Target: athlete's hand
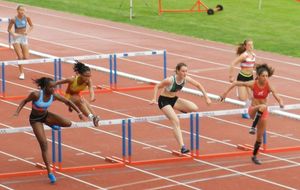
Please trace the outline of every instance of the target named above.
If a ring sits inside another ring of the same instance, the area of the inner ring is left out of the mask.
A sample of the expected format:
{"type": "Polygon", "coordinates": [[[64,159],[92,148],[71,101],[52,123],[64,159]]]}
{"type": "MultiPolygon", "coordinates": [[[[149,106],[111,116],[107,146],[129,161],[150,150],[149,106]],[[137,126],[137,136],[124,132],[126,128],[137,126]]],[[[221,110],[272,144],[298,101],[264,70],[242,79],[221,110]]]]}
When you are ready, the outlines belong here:
{"type": "Polygon", "coordinates": [[[219,101],[221,102],[225,101],[226,95],[227,94],[222,94],[220,97],[219,101]]]}
{"type": "Polygon", "coordinates": [[[83,122],[84,118],[83,113],[81,112],[79,113],[78,114],[78,115],[81,121],[82,120],[83,122]]]}
{"type": "Polygon", "coordinates": [[[282,103],[280,103],[280,108],[284,108],[284,104],[282,103]]]}
{"type": "Polygon", "coordinates": [[[235,80],[234,76],[229,76],[229,82],[233,83],[235,80]]]}
{"type": "Polygon", "coordinates": [[[211,99],[208,97],[206,97],[206,104],[209,105],[212,103],[211,99]]]}
{"type": "Polygon", "coordinates": [[[157,104],[156,99],[152,99],[149,104],[151,105],[156,104],[157,104]]]}

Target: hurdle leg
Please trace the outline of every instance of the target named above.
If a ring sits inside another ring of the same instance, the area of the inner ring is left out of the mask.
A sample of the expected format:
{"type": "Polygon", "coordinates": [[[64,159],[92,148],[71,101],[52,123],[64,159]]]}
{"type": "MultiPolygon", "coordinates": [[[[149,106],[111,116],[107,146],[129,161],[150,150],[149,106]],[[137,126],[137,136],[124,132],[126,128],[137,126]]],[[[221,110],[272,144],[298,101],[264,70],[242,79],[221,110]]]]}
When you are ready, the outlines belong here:
{"type": "Polygon", "coordinates": [[[265,129],[263,136],[263,151],[266,151],[267,149],[267,133],[265,129]]]}
{"type": "Polygon", "coordinates": [[[127,122],[128,128],[128,162],[131,163],[132,148],[132,140],[131,142],[132,134],[131,136],[132,130],[131,123],[131,119],[128,119],[128,124],[127,122]]]}
{"type": "Polygon", "coordinates": [[[61,130],[61,127],[59,127],[58,132],[58,168],[59,170],[62,169],[62,141],[61,132],[62,134],[61,130]]]}
{"type": "Polygon", "coordinates": [[[199,137],[200,123],[199,119],[200,121],[199,113],[197,113],[196,116],[196,122],[195,120],[196,124],[196,143],[195,141],[196,145],[196,156],[199,157],[199,150],[200,146],[199,137]]]}
{"type": "Polygon", "coordinates": [[[126,121],[124,120],[122,120],[122,157],[124,164],[126,161],[126,121]]]}
{"type": "Polygon", "coordinates": [[[55,143],[56,145],[55,131],[56,130],[52,129],[52,158],[53,172],[57,171],[56,170],[56,147],[55,143]]]}
{"type": "Polygon", "coordinates": [[[194,156],[194,114],[190,114],[190,146],[191,156],[194,156]]]}

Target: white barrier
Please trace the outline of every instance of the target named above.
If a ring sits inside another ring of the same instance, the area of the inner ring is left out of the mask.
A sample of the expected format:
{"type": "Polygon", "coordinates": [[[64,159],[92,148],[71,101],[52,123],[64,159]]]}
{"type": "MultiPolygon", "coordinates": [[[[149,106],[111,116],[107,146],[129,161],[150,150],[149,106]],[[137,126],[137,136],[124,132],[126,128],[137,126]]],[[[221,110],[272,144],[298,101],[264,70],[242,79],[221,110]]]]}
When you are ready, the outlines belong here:
{"type": "MultiPolygon", "coordinates": [[[[118,75],[126,78],[135,80],[147,83],[158,84],[160,81],[155,80],[139,76],[126,73],[118,71],[118,75]]],[[[300,115],[296,114],[294,114],[278,110],[271,110],[270,112],[278,115],[285,116],[290,118],[297,119],[300,117],[300,115]]],[[[187,88],[185,87],[181,90],[184,92],[189,93],[194,95],[203,96],[203,94],[198,90],[187,88]]],[[[93,65],[87,64],[85,65],[89,66],[92,69],[98,71],[108,73],[112,72],[110,70],[105,68],[93,65]]],[[[226,102],[234,104],[234,105],[245,106],[245,102],[229,98],[226,98],[225,101],[226,102]]],[[[29,52],[35,55],[52,58],[56,58],[55,56],[44,53],[38,52],[33,50],[29,50],[29,52]]],[[[217,100],[220,98],[218,95],[207,93],[210,98],[217,100]]],[[[65,61],[65,63],[72,64],[74,64],[73,60],[68,60],[70,61],[65,61]]],[[[2,43],[0,43],[1,46],[8,47],[8,46],[2,43]]],[[[113,74],[115,74],[113,70],[113,74]]],[[[160,51],[162,50],[157,50],[160,51]]]]}
{"type": "Polygon", "coordinates": [[[11,20],[8,18],[0,18],[0,22],[4,22],[7,23],[11,20]]]}
{"type": "MultiPolygon", "coordinates": [[[[129,118],[125,118],[109,120],[103,120],[99,121],[99,125],[102,126],[115,125],[121,125],[123,120],[127,121],[131,119],[131,123],[152,122],[165,120],[168,118],[164,115],[158,115],[156,116],[149,116],[141,117],[129,118]]],[[[233,115],[238,114],[247,113],[248,110],[245,108],[241,109],[219,110],[213,111],[199,112],[183,114],[179,114],[176,116],[181,119],[190,118],[190,114],[199,114],[199,117],[205,117],[220,116],[233,115]]],[[[32,132],[32,128],[30,127],[17,127],[19,128],[7,129],[0,129],[0,134],[7,134],[25,132],[32,132]]],[[[300,109],[300,104],[293,104],[289,105],[286,105],[283,109],[278,106],[269,106],[268,109],[269,111],[290,110],[296,109],[300,109]]],[[[74,122],[76,123],[76,127],[71,127],[74,128],[89,128],[94,127],[93,122],[74,122]]],[[[298,114],[298,117],[294,118],[300,120],[300,116],[298,114]]],[[[46,130],[52,129],[49,127],[45,127],[46,130]]]]}
{"type": "Polygon", "coordinates": [[[102,59],[111,58],[109,57],[113,55],[117,55],[120,57],[126,57],[126,55],[131,56],[153,55],[162,55],[164,52],[164,50],[154,50],[150,51],[132,52],[130,52],[125,54],[123,53],[110,54],[106,54],[86,55],[80,56],[56,57],[47,58],[33,59],[21,60],[5,61],[1,62],[5,65],[22,65],[39,63],[54,62],[55,59],[67,62],[68,61],[80,60],[78,61],[89,60],[102,59]]]}
{"type": "Polygon", "coordinates": [[[136,52],[121,53],[117,53],[114,55],[118,58],[130,57],[139,56],[157,55],[163,55],[165,51],[163,50],[154,50],[150,51],[136,52]]]}

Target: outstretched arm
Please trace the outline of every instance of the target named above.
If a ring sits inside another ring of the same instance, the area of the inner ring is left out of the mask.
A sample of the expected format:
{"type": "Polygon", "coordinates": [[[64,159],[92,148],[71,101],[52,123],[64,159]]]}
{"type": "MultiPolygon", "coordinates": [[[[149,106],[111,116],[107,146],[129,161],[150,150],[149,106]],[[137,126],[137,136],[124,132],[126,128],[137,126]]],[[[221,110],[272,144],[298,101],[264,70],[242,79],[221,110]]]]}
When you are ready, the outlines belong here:
{"type": "Polygon", "coordinates": [[[211,104],[211,101],[207,94],[205,89],[200,83],[188,76],[186,77],[186,81],[190,83],[194,86],[198,88],[198,90],[200,90],[203,94],[203,95],[205,98],[206,102],[208,105],[211,104]]]}
{"type": "Polygon", "coordinates": [[[248,87],[252,89],[253,89],[253,86],[254,82],[252,81],[246,82],[237,81],[233,82],[230,86],[220,97],[220,101],[224,101],[228,93],[236,86],[243,86],[248,87]]]}
{"type": "Polygon", "coordinates": [[[68,84],[72,82],[73,80],[73,78],[66,78],[68,79],[59,80],[55,82],[55,85],[66,84],[68,84]]]}
{"type": "Polygon", "coordinates": [[[284,106],[282,99],[279,97],[274,88],[269,85],[270,90],[272,93],[274,97],[279,104],[282,109],[284,106]]]}
{"type": "Polygon", "coordinates": [[[36,93],[39,93],[37,92],[31,92],[28,96],[28,97],[21,101],[15,113],[14,112],[14,116],[18,116],[23,107],[29,102],[37,99],[37,97],[38,97],[36,93]]]}
{"type": "Polygon", "coordinates": [[[95,95],[93,87],[93,84],[91,80],[90,79],[88,85],[90,96],[90,102],[93,102],[97,99],[95,99],[95,95]]]}
{"type": "Polygon", "coordinates": [[[77,112],[80,119],[83,120],[83,115],[79,108],[72,102],[69,100],[63,97],[58,94],[54,94],[55,99],[59,101],[64,103],[70,107],[71,107],[77,112]]]}

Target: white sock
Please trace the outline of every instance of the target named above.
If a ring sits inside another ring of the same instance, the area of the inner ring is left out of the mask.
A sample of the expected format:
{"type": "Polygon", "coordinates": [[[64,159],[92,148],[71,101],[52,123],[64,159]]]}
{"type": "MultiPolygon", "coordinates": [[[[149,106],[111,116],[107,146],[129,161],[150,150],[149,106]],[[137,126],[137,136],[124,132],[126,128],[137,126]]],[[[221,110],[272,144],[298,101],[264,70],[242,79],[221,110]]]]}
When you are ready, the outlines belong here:
{"type": "Polygon", "coordinates": [[[251,100],[249,99],[248,98],[245,102],[245,106],[243,107],[247,108],[250,107],[251,103],[251,100]]]}
{"type": "Polygon", "coordinates": [[[93,119],[94,115],[90,113],[88,116],[89,120],[92,121],[93,121],[93,119]]]}

